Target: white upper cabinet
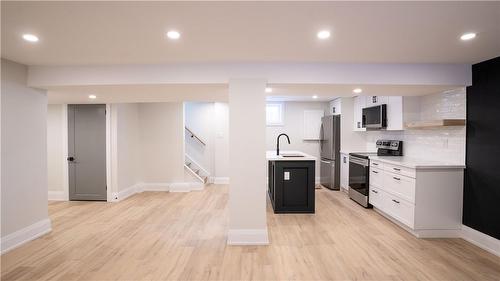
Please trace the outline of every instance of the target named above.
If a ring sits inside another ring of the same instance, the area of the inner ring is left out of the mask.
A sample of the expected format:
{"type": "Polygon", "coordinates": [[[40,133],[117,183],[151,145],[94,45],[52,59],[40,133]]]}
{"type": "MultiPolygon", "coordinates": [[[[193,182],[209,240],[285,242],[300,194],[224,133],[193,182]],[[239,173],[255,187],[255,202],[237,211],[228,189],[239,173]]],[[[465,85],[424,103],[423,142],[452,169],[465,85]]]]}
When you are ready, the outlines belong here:
{"type": "Polygon", "coordinates": [[[367,106],[366,105],[366,97],[364,96],[358,96],[354,97],[354,110],[353,114],[354,122],[354,131],[366,131],[366,129],[362,127],[362,109],[367,106]]]}
{"type": "Polygon", "coordinates": [[[324,115],[324,110],[304,110],[303,127],[303,139],[306,140],[319,140],[320,138],[321,119],[324,115]]]}
{"type": "Polygon", "coordinates": [[[401,96],[390,96],[389,98],[388,96],[387,111],[387,126],[386,130],[403,130],[403,97],[401,96]]]}
{"type": "Polygon", "coordinates": [[[387,96],[366,96],[366,107],[369,107],[384,104],[388,104],[389,100],[389,97],[387,96]]]}
{"type": "Polygon", "coordinates": [[[341,98],[336,98],[338,99],[332,100],[329,104],[329,112],[332,116],[333,115],[341,114],[341,98]]]}
{"type": "Polygon", "coordinates": [[[365,131],[366,129],[362,127],[362,108],[386,104],[387,108],[387,126],[386,130],[390,131],[395,130],[404,130],[404,123],[418,119],[420,109],[419,106],[418,97],[387,96],[359,96],[354,98],[354,131],[365,131]]]}

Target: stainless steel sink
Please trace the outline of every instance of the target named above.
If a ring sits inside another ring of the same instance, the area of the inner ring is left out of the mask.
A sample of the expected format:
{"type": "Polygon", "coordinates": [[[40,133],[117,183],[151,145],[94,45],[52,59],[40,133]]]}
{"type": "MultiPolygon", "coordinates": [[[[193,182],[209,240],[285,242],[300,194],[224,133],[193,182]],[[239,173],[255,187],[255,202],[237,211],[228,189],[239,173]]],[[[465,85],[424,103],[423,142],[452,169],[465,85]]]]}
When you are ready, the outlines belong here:
{"type": "Polygon", "coordinates": [[[283,157],[304,157],[304,155],[298,154],[279,154],[283,157]]]}

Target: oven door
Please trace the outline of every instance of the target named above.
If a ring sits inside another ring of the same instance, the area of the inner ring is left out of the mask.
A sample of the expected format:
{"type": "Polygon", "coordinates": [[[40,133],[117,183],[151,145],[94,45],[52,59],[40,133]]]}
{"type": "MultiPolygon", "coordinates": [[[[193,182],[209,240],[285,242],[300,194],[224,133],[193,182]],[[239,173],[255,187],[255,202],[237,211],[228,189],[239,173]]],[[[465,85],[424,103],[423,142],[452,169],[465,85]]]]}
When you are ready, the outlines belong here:
{"type": "Polygon", "coordinates": [[[368,196],[369,190],[369,160],[355,157],[350,155],[349,168],[349,188],[365,196],[368,196]]]}

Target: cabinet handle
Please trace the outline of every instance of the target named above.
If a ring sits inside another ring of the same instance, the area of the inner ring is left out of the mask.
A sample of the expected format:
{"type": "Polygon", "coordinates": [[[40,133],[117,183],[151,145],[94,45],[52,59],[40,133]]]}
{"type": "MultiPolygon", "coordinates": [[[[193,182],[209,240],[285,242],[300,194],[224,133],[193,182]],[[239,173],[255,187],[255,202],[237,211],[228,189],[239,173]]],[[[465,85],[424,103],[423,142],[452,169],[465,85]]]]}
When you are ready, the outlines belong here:
{"type": "Polygon", "coordinates": [[[393,199],[392,200],[392,201],[398,204],[401,202],[393,199]]]}
{"type": "Polygon", "coordinates": [[[373,173],[378,174],[378,172],[376,171],[372,171],[373,173]]]}
{"type": "Polygon", "coordinates": [[[400,179],[401,178],[394,177],[392,178],[399,181],[400,179]]]}
{"type": "Polygon", "coordinates": [[[371,191],[374,193],[378,193],[378,191],[374,190],[371,191]]]}
{"type": "Polygon", "coordinates": [[[375,166],[378,166],[378,163],[371,163],[375,166]]]}
{"type": "Polygon", "coordinates": [[[396,168],[392,168],[396,171],[400,171],[402,169],[396,168]]]}

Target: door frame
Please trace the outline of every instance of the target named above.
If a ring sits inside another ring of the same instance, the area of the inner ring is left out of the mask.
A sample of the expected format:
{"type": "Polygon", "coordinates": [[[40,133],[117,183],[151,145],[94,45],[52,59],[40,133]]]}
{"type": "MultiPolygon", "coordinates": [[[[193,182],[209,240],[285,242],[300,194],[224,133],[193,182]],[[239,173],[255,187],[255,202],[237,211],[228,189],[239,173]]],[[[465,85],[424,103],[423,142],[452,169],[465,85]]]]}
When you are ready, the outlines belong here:
{"type": "MultiPolygon", "coordinates": [[[[106,104],[106,166],[107,202],[112,202],[113,179],[112,176],[114,174],[112,170],[113,164],[117,162],[112,160],[114,155],[116,158],[116,137],[113,137],[112,130],[112,120],[117,118],[111,118],[111,113],[112,113],[110,104],[106,104]],[[111,152],[114,150],[115,153],[111,152]]],[[[63,158],[63,197],[65,201],[69,201],[69,164],[66,158],[68,157],[68,132],[69,134],[68,125],[68,104],[64,104],[62,111],[62,128],[63,148],[62,146],[64,160],[63,158]]]]}

